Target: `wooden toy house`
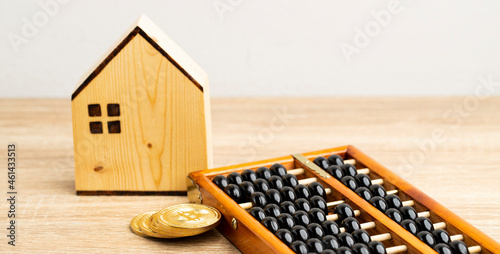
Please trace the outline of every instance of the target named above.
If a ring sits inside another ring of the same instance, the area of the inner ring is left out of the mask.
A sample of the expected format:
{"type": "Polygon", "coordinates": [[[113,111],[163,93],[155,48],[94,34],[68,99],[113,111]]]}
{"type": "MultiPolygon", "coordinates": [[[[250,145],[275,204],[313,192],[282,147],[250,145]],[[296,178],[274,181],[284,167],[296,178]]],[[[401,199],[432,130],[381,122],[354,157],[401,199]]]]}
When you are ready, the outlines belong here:
{"type": "Polygon", "coordinates": [[[186,177],[189,172],[211,168],[211,127],[207,74],[147,17],[142,16],[83,79],[72,95],[72,115],[73,121],[76,194],[153,194],[164,193],[169,194],[186,193],[186,177]]]}

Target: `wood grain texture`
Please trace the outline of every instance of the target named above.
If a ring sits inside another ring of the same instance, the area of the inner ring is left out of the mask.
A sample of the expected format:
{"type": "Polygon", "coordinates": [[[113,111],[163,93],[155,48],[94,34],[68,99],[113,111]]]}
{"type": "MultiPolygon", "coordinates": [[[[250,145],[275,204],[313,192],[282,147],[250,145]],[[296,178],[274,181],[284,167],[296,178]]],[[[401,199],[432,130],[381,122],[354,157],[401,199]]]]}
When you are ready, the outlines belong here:
{"type": "Polygon", "coordinates": [[[142,36],[142,35],[137,34],[124,47],[85,88],[72,102],[74,130],[75,166],[76,191],[182,191],[186,189],[185,182],[177,180],[193,170],[200,170],[208,167],[204,94],[197,86],[155,48],[142,36]],[[120,116],[107,117],[106,106],[112,102],[120,105],[120,116]],[[103,134],[91,134],[88,126],[91,121],[101,121],[103,126],[103,134]],[[102,117],[88,116],[88,104],[101,104],[102,117]],[[121,133],[109,134],[107,126],[108,121],[120,121],[121,133]]]}
{"type": "MultiPolygon", "coordinates": [[[[352,144],[407,181],[495,240],[500,241],[500,197],[500,177],[500,132],[500,98],[492,97],[484,100],[458,122],[456,117],[451,120],[442,115],[465,102],[463,97],[446,98],[290,98],[212,99],[212,110],[214,151],[214,166],[219,167],[348,144],[352,144]],[[416,141],[428,139],[436,129],[443,129],[447,137],[408,169],[403,161],[408,161],[411,155],[421,151],[416,141]]],[[[175,240],[150,240],[133,235],[128,228],[129,221],[140,212],[156,210],[169,205],[188,202],[186,197],[130,196],[75,196],[74,171],[70,100],[0,100],[0,139],[4,143],[0,148],[0,162],[5,160],[6,142],[18,143],[19,173],[19,245],[12,249],[2,242],[1,253],[23,252],[36,253],[54,252],[59,253],[75,252],[138,253],[152,252],[173,253],[205,253],[209,252],[234,253],[238,251],[215,230],[200,236],[175,240]]],[[[0,174],[0,190],[6,190],[6,174],[0,174]]],[[[0,221],[6,222],[6,206],[0,205],[0,221]]]]}

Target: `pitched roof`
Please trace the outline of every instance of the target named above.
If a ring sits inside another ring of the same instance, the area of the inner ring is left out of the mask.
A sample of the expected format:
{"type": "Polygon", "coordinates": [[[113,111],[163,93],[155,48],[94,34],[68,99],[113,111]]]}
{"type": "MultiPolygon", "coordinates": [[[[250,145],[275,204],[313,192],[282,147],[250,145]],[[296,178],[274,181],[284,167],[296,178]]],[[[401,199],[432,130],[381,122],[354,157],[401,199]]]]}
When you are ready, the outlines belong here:
{"type": "Polygon", "coordinates": [[[113,45],[103,56],[83,77],[78,84],[79,85],[72,95],[72,100],[76,98],[80,92],[84,90],[85,88],[124,47],[130,42],[132,38],[138,34],[142,35],[149,43],[171,62],[187,77],[203,91],[208,85],[208,77],[204,70],[200,67],[169,37],[155,24],[145,15],[141,15],[138,21],[128,29],[124,36],[113,45]]]}

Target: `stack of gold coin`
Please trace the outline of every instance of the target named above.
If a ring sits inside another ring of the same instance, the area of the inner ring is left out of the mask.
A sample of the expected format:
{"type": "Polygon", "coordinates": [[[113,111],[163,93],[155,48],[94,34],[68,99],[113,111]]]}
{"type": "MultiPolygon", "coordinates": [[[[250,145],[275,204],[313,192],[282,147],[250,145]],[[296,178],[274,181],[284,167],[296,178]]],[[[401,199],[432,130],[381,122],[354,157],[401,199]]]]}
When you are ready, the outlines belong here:
{"type": "Polygon", "coordinates": [[[177,238],[191,236],[201,234],[214,228],[220,223],[221,215],[217,209],[209,206],[198,204],[180,204],[171,206],[156,212],[147,212],[139,215],[132,219],[130,226],[133,233],[145,237],[168,238],[177,238]]]}

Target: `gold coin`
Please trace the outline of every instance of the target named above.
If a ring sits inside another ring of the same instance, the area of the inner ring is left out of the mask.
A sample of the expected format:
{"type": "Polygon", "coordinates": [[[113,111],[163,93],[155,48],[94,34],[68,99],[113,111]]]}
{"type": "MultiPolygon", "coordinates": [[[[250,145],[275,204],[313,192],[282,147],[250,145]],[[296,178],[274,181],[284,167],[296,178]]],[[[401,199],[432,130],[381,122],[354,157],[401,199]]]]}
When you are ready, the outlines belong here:
{"type": "Polygon", "coordinates": [[[151,217],[157,212],[146,212],[148,213],[144,213],[141,219],[140,219],[138,223],[140,231],[146,235],[151,237],[162,238],[170,238],[165,236],[153,230],[152,229],[150,225],[151,221],[151,217]]]}
{"type": "Polygon", "coordinates": [[[155,216],[155,221],[154,223],[158,233],[167,236],[174,238],[177,237],[183,237],[195,235],[203,233],[214,228],[219,224],[221,217],[220,212],[216,209],[209,206],[198,204],[180,204],[178,205],[170,206],[158,212],[155,216]]]}
{"type": "Polygon", "coordinates": [[[142,232],[139,226],[139,222],[145,214],[140,214],[133,218],[130,224],[131,231],[138,235],[144,237],[145,237],[149,236],[142,232]]]}

